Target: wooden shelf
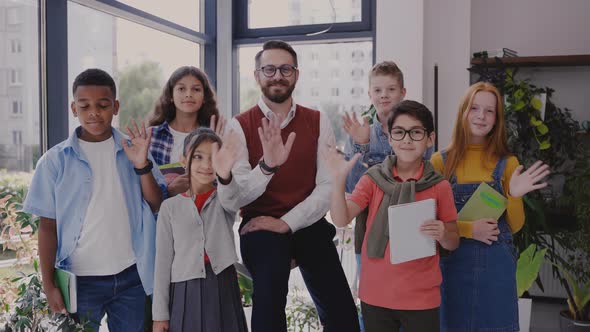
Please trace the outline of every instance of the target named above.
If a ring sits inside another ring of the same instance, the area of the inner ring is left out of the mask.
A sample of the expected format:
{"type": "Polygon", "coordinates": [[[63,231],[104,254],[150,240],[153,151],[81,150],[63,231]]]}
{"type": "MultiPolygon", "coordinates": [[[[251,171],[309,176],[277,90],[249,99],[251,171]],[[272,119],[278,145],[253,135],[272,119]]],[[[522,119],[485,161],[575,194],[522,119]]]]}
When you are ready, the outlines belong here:
{"type": "Polygon", "coordinates": [[[516,57],[508,57],[496,58],[498,57],[484,59],[480,58],[471,58],[471,65],[481,65],[486,61],[488,66],[493,67],[498,67],[502,66],[509,67],[545,67],[568,66],[590,66],[590,54],[583,55],[568,55],[546,56],[516,57]],[[497,63],[497,59],[502,63],[497,63]]]}

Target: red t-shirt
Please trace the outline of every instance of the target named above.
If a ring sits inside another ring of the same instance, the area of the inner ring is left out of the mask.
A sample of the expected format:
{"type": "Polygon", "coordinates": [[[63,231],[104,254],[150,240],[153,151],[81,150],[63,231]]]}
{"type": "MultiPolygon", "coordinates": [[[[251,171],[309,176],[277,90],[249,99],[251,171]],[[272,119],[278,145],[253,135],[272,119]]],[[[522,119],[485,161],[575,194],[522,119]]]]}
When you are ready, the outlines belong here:
{"type": "MultiPolygon", "coordinates": [[[[213,192],[217,189],[215,188],[214,188],[209,191],[205,193],[201,194],[197,194],[195,200],[195,204],[197,208],[199,213],[200,213],[204,205],[213,192]]],[[[205,264],[210,263],[210,260],[206,252],[204,254],[204,260],[205,264]]],[[[188,196],[185,192],[183,195],[188,196]]]]}
{"type": "MultiPolygon", "coordinates": [[[[390,259],[390,247],[388,242],[383,258],[368,258],[367,253],[368,230],[365,235],[361,252],[361,271],[359,291],[359,298],[364,302],[371,305],[392,309],[403,310],[423,310],[435,308],[440,306],[440,285],[442,281],[438,253],[434,256],[415,260],[399,264],[391,264],[390,259]]],[[[368,175],[363,175],[349,198],[362,209],[368,208],[367,230],[371,229],[378,209],[384,197],[384,193],[368,175]]],[[[416,193],[416,201],[434,198],[437,203],[436,218],[444,222],[450,222],[458,219],[450,183],[445,180],[427,189],[416,193]]],[[[424,168],[423,164],[413,178],[418,179],[422,178],[424,168]]],[[[397,175],[395,166],[392,172],[395,180],[403,182],[397,175]]]]}

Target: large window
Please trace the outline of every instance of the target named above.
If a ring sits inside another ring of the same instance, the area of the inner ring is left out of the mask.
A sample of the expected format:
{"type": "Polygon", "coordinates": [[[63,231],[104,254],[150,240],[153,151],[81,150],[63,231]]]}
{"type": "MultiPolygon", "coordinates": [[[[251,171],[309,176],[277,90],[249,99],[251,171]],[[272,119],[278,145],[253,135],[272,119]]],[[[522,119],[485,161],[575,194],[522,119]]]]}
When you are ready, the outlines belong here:
{"type": "MultiPolygon", "coordinates": [[[[117,84],[120,107],[119,115],[114,118],[113,126],[123,128],[132,120],[143,121],[154,108],[155,102],[161,93],[163,85],[174,70],[181,66],[189,65],[201,67],[201,46],[197,43],[162,32],[70,1],[68,5],[68,77],[70,83],[84,69],[97,67],[105,70],[113,75],[117,84]]],[[[79,125],[77,119],[69,114],[69,132],[79,125]]],[[[187,9],[197,6],[200,1],[179,1],[194,4],[187,9]]],[[[138,1],[124,1],[132,4],[138,1]]],[[[157,7],[152,1],[152,9],[157,7]]],[[[145,2],[146,6],[151,2],[145,2]]]]}
{"type": "Polygon", "coordinates": [[[18,1],[0,0],[0,15],[4,16],[0,21],[0,38],[4,50],[0,56],[0,170],[5,170],[9,172],[22,171],[28,172],[32,170],[40,154],[39,144],[40,140],[39,62],[38,7],[35,1],[18,1]]]}

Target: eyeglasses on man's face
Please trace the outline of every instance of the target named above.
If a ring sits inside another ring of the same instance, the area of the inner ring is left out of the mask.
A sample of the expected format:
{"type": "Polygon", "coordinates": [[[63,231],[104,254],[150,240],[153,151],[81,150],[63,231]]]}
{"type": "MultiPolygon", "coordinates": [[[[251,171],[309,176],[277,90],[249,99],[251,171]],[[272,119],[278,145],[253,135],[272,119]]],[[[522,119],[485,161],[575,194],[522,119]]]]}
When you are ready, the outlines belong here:
{"type": "Polygon", "coordinates": [[[392,140],[399,141],[403,140],[408,133],[410,138],[410,139],[414,141],[419,141],[423,140],[426,136],[427,132],[426,128],[416,127],[412,128],[408,130],[400,127],[393,127],[390,133],[392,140]]]}
{"type": "Polygon", "coordinates": [[[279,70],[282,76],[285,77],[289,77],[293,75],[297,69],[297,67],[290,65],[282,65],[278,67],[277,67],[273,65],[267,65],[256,69],[258,71],[262,71],[263,75],[270,78],[275,76],[277,70],[279,70]]]}

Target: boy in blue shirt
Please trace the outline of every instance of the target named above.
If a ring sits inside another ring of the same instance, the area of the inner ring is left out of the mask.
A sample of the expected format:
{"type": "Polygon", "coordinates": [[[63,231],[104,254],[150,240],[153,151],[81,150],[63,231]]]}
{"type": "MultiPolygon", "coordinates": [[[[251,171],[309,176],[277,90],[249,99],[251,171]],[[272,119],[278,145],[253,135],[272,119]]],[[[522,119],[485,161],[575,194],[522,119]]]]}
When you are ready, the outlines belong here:
{"type": "MultiPolygon", "coordinates": [[[[394,61],[384,61],[374,65],[369,74],[369,89],[368,94],[372,104],[376,111],[372,118],[364,117],[362,125],[354,113],[350,116],[346,113],[343,118],[343,127],[349,136],[344,149],[347,159],[351,159],[356,153],[360,153],[361,157],[354,165],[347,177],[345,189],[347,193],[351,193],[360,179],[370,167],[382,163],[387,156],[395,154],[389,143],[389,136],[387,126],[387,121],[395,105],[402,101],[407,93],[404,84],[404,74],[394,61]]],[[[357,262],[357,279],[354,284],[355,290],[360,277],[360,256],[362,243],[366,229],[366,212],[356,218],[354,229],[355,239],[355,250],[357,262]]],[[[429,160],[433,152],[433,148],[429,147],[424,154],[424,160],[429,160]]]]}
{"type": "MultiPolygon", "coordinates": [[[[406,92],[404,85],[404,77],[400,68],[392,61],[384,61],[373,66],[369,75],[369,97],[376,111],[372,118],[364,117],[362,125],[354,113],[350,116],[346,113],[343,119],[343,127],[349,135],[345,148],[345,152],[348,160],[356,153],[361,153],[361,158],[354,166],[346,181],[346,192],[352,192],[356,184],[369,167],[379,164],[389,155],[394,154],[389,142],[389,137],[387,133],[387,120],[394,106],[404,99],[406,92]]],[[[429,160],[434,148],[429,147],[424,155],[424,160],[429,160]]]]}
{"type": "Polygon", "coordinates": [[[80,125],[68,138],[45,153],[39,161],[23,207],[23,211],[40,216],[39,237],[39,251],[44,292],[52,311],[66,313],[62,296],[54,281],[55,267],[73,272],[77,277],[77,320],[86,321],[97,331],[106,311],[109,331],[143,331],[146,294],[152,294],[155,251],[155,220],[153,214],[159,209],[166,184],[163,177],[148,155],[151,132],[137,126],[128,129],[129,138],[111,126],[112,119],[118,113],[119,103],[116,97],[115,82],[109,74],[99,69],[88,69],[77,76],[73,84],[74,100],[71,105],[72,114],[79,119],[80,125]]]}

